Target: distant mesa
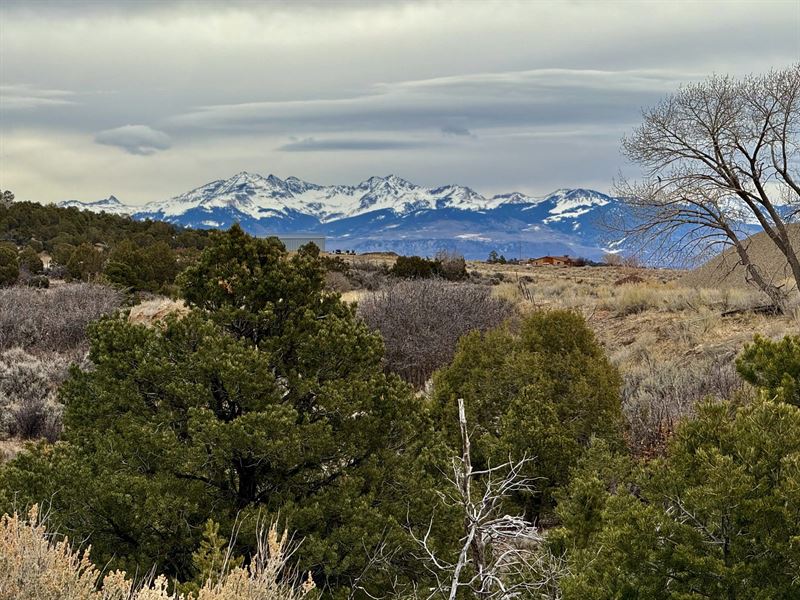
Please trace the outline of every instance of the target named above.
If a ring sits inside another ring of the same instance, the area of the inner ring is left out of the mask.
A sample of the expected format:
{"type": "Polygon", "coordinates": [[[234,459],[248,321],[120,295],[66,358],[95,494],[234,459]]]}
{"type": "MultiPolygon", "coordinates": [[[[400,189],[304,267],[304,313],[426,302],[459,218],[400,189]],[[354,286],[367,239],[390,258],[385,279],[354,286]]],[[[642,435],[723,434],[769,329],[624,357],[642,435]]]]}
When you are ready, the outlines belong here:
{"type": "Polygon", "coordinates": [[[608,195],[589,189],[561,189],[541,198],[513,192],[486,197],[467,187],[453,184],[430,188],[417,185],[396,175],[374,176],[354,185],[319,185],[293,177],[282,179],[274,175],[264,176],[243,171],[227,179],[216,180],[167,200],[153,202],[141,207],[126,206],[113,196],[94,202],[65,201],[59,204],[93,211],[132,215],[136,219],[152,219],[195,228],[226,228],[237,222],[254,235],[303,233],[326,236],[329,246],[363,252],[371,251],[431,255],[442,249],[459,252],[470,258],[485,258],[493,249],[509,258],[549,255],[600,258],[615,241],[600,224],[610,216],[624,209],[624,204],[608,195]]]}

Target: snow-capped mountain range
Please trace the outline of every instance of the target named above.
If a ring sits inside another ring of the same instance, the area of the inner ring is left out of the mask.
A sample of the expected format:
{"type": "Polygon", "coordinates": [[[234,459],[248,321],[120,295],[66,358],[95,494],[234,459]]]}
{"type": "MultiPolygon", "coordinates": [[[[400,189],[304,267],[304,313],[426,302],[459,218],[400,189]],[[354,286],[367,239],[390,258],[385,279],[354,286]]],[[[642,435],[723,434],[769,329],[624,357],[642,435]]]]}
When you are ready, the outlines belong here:
{"type": "Polygon", "coordinates": [[[129,215],[137,219],[153,219],[196,228],[226,228],[237,222],[246,230],[257,235],[301,233],[321,234],[328,237],[328,249],[352,249],[358,251],[395,251],[399,253],[431,255],[442,249],[457,251],[470,258],[484,258],[493,249],[509,257],[560,254],[597,258],[609,250],[618,250],[620,246],[600,223],[624,206],[616,199],[596,191],[583,189],[562,189],[543,197],[532,197],[517,192],[486,197],[467,187],[452,185],[433,188],[422,187],[394,175],[370,178],[356,185],[316,185],[291,176],[285,179],[242,172],[228,179],[214,181],[168,200],[152,202],[141,207],[127,206],[113,196],[96,202],[64,201],[60,206],[129,215]]]}

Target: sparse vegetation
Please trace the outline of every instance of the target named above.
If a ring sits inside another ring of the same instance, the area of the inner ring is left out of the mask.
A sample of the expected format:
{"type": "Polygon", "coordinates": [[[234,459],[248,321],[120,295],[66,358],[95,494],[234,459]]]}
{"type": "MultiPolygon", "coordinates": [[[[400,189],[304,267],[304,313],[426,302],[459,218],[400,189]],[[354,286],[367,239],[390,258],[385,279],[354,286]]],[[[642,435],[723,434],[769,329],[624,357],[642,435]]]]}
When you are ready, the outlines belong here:
{"type": "Polygon", "coordinates": [[[57,388],[67,378],[69,361],[56,354],[37,356],[32,355],[19,348],[0,352],[0,439],[12,437],[24,440],[44,438],[52,442],[59,438],[61,427],[62,406],[56,399],[57,388]]]}

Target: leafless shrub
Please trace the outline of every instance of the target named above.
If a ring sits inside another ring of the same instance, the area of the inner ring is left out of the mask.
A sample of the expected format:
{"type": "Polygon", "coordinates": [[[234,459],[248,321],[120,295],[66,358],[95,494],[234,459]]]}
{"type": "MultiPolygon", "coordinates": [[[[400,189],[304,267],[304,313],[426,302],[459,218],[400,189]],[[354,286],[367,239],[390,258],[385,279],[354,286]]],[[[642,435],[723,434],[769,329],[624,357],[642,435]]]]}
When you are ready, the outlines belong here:
{"type": "Polygon", "coordinates": [[[15,437],[23,439],[45,438],[53,442],[59,437],[61,429],[62,406],[56,399],[57,388],[68,375],[69,358],[56,355],[40,357],[34,356],[19,348],[0,352],[0,437],[15,437]]]}
{"type": "Polygon", "coordinates": [[[325,275],[325,286],[327,290],[342,293],[350,291],[354,288],[348,277],[344,273],[337,271],[328,271],[325,275]]]}
{"type": "Polygon", "coordinates": [[[690,367],[685,361],[668,362],[658,361],[646,353],[637,367],[628,369],[624,374],[624,383],[622,391],[622,407],[628,424],[629,442],[634,451],[641,454],[657,454],[663,451],[665,443],[680,420],[692,416],[697,402],[708,397],[731,399],[744,392],[745,385],[736,372],[732,357],[701,357],[693,360],[690,367]]]}
{"type": "Polygon", "coordinates": [[[378,260],[372,260],[364,258],[358,258],[350,261],[350,268],[353,269],[364,272],[372,272],[387,273],[390,265],[386,261],[378,260]]]}
{"type": "Polygon", "coordinates": [[[632,268],[641,268],[642,265],[639,259],[634,255],[625,255],[614,253],[606,253],[602,259],[602,263],[608,266],[622,266],[632,268]]]}
{"type": "Polygon", "coordinates": [[[85,340],[85,331],[88,323],[117,309],[122,304],[123,294],[103,285],[78,283],[58,286],[50,289],[36,289],[20,286],[0,290],[0,350],[18,346],[29,350],[66,351],[82,346],[85,340]]]}
{"type": "Polygon", "coordinates": [[[389,281],[389,276],[383,272],[377,271],[362,271],[354,270],[349,275],[350,280],[355,289],[363,289],[369,291],[376,291],[386,286],[389,281]]]}
{"type": "Polygon", "coordinates": [[[620,278],[614,281],[614,285],[617,286],[628,284],[636,284],[645,282],[645,280],[640,276],[634,273],[620,278]]]}
{"type": "Polygon", "coordinates": [[[408,280],[394,283],[384,289],[366,296],[359,304],[359,314],[368,325],[382,334],[386,348],[385,362],[388,369],[418,387],[422,387],[435,370],[448,363],[452,358],[459,338],[471,330],[486,330],[496,326],[514,314],[513,305],[506,300],[493,297],[490,288],[466,283],[451,283],[440,280],[408,280]]]}

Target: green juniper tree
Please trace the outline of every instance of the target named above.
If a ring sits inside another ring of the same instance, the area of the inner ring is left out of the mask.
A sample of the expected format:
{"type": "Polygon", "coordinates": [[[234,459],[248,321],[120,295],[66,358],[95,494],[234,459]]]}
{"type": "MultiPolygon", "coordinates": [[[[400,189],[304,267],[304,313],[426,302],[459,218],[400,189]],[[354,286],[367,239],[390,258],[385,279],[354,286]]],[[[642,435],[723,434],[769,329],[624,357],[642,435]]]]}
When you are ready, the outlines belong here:
{"type": "Polygon", "coordinates": [[[409,519],[427,519],[432,482],[414,466],[436,449],[426,436],[430,429],[420,403],[406,384],[382,372],[382,340],[355,318],[354,309],[323,289],[323,272],[317,252],[308,248],[290,257],[277,239],[253,239],[237,228],[217,234],[196,265],[180,277],[185,296],[193,312],[149,328],[129,323],[123,315],[105,319],[90,328],[92,370],[74,371],[60,393],[66,406],[64,442],[23,454],[0,474],[0,488],[19,501],[52,499],[54,520],[73,537],[89,537],[96,560],[146,572],[154,563],[169,575],[187,582],[197,575],[193,558],[207,521],[213,518],[225,538],[240,524],[236,554],[250,555],[253,549],[245,546],[258,522],[279,517],[303,541],[298,557],[300,569],[311,571],[318,584],[336,593],[356,580],[372,594],[383,590],[382,571],[364,572],[374,550],[390,548],[395,561],[392,575],[416,576],[408,553],[412,543],[402,526],[409,519]]]}
{"type": "Polygon", "coordinates": [[[175,254],[166,242],[154,242],[144,247],[140,247],[132,241],[126,239],[117,244],[112,250],[104,269],[104,274],[112,284],[133,290],[142,290],[154,292],[160,291],[173,282],[178,272],[178,266],[175,254]]]}
{"type": "Polygon", "coordinates": [[[530,476],[538,478],[538,493],[517,498],[529,519],[536,519],[552,507],[552,491],[566,482],[569,467],[573,466],[593,436],[605,438],[617,446],[621,443],[620,378],[580,315],[569,311],[538,311],[523,319],[517,332],[507,325],[485,333],[475,332],[463,337],[452,364],[439,372],[434,379],[433,409],[437,424],[453,448],[458,448],[458,420],[456,416],[456,398],[464,398],[469,420],[472,426],[473,463],[481,468],[527,457],[532,458],[530,476]]]}
{"type": "Polygon", "coordinates": [[[771,398],[778,399],[796,406],[800,406],[800,336],[787,336],[780,340],[774,341],[757,335],[754,341],[746,346],[737,360],[737,368],[740,374],[745,380],[761,389],[764,394],[771,398]]]}
{"type": "Polygon", "coordinates": [[[0,244],[0,286],[6,285],[10,285],[16,282],[20,274],[19,265],[19,261],[16,248],[10,245],[0,244]]]}
{"type": "Polygon", "coordinates": [[[19,261],[20,267],[24,268],[29,275],[38,275],[44,273],[44,264],[36,251],[31,246],[27,246],[19,253],[19,261]]]}
{"type": "Polygon", "coordinates": [[[791,599],[800,595],[800,457],[800,407],[763,399],[738,409],[725,402],[701,404],[697,418],[681,425],[664,458],[637,468],[602,448],[575,472],[572,482],[559,507],[565,529],[551,538],[570,554],[570,575],[562,584],[565,598],[586,599],[625,598],[681,599],[700,598],[750,599],[791,599]]]}
{"type": "Polygon", "coordinates": [[[565,598],[665,598],[788,599],[800,596],[800,453],[800,408],[797,404],[798,351],[797,338],[789,337],[777,342],[759,338],[745,348],[737,361],[739,373],[762,392],[751,404],[706,401],[698,407],[696,417],[680,425],[663,458],[640,465],[597,442],[573,471],[571,482],[559,495],[558,513],[564,526],[549,537],[555,549],[570,556],[570,575],[561,583],[565,598]]]}

